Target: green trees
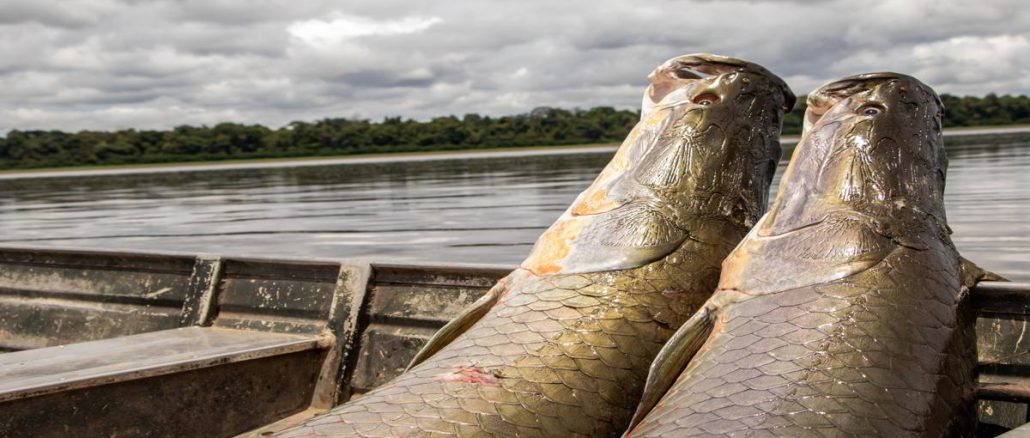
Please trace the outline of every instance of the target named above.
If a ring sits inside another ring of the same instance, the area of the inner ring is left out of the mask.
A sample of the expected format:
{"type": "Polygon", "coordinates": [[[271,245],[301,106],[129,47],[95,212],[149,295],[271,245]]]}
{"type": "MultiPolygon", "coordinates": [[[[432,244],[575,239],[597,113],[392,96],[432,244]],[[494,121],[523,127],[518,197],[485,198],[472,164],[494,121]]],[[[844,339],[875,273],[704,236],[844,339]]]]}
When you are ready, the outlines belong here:
{"type": "Polygon", "coordinates": [[[1018,96],[1006,95],[1001,96],[991,93],[982,98],[969,96],[959,97],[945,94],[941,96],[943,102],[945,106],[945,126],[963,126],[1000,125],[1030,123],[1030,97],[1023,95],[1018,96]]]}
{"type": "MultiPolygon", "coordinates": [[[[1030,124],[1030,96],[1022,95],[997,95],[992,93],[983,97],[965,96],[961,97],[942,93],[941,98],[945,108],[944,117],[944,127],[989,126],[1020,124],[1030,124]]],[[[797,104],[793,111],[785,116],[783,130],[784,134],[800,134],[804,113],[806,106],[805,96],[799,96],[797,104]]]]}
{"type": "Polygon", "coordinates": [[[804,115],[807,105],[806,96],[798,96],[795,106],[791,112],[785,114],[783,122],[782,131],[783,135],[800,135],[802,128],[804,115]]]}
{"type": "MultiPolygon", "coordinates": [[[[0,168],[17,168],[161,162],[273,157],[343,155],[367,153],[603,143],[620,142],[639,119],[638,111],[601,107],[585,110],[542,107],[523,114],[495,117],[473,114],[439,117],[424,122],[390,116],[379,122],[358,119],[330,118],[312,122],[296,121],[278,129],[255,125],[222,123],[209,127],[180,126],[170,130],[81,131],[76,133],[36,130],[12,130],[0,139],[0,168]]],[[[984,97],[942,95],[946,108],[945,126],[1001,125],[1030,122],[1030,97],[990,94],[984,97]]],[[[797,106],[784,120],[784,134],[800,134],[804,109],[804,95],[797,106]]]]}

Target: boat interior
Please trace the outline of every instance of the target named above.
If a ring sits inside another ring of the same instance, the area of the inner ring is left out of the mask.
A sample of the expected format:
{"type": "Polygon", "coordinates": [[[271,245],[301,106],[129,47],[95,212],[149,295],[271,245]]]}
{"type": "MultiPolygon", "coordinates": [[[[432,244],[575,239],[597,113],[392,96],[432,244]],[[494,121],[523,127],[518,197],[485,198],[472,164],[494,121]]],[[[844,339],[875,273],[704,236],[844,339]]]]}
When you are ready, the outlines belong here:
{"type": "MultiPolygon", "coordinates": [[[[287,260],[224,256],[12,247],[0,248],[0,436],[65,436],[72,430],[79,436],[266,436],[362,394],[396,376],[436,330],[479,297],[512,267],[496,266],[394,264],[352,260],[287,260]]],[[[977,326],[980,375],[978,411],[981,435],[992,436],[1028,422],[1030,394],[1030,337],[1025,336],[1030,312],[1030,283],[984,282],[973,291],[971,302],[979,311],[977,326]]]]}

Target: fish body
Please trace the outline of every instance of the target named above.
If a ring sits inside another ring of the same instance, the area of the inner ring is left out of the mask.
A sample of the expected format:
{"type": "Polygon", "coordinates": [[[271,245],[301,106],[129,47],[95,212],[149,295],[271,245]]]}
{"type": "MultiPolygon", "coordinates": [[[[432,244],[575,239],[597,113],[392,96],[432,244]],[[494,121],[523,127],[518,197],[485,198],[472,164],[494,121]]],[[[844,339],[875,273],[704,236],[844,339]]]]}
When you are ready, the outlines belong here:
{"type": "Polygon", "coordinates": [[[965,436],[975,427],[975,359],[974,317],[965,300],[971,285],[988,274],[961,258],[950,240],[943,203],[946,157],[941,138],[941,103],[934,91],[914,78],[893,73],[876,73],[849,77],[826,85],[810,95],[805,130],[769,211],[724,262],[718,290],[696,315],[681,328],[653,365],[643,400],[628,436],[816,436],[965,436]]]}
{"type": "Polygon", "coordinates": [[[278,436],[353,436],[376,437],[455,436],[593,437],[617,435],[623,431],[632,414],[652,360],[668,337],[709,297],[718,280],[719,264],[764,212],[770,180],[781,150],[778,142],[782,113],[793,106],[793,96],[782,80],[757,65],[730,58],[701,54],[674,58],[651,73],[642,118],[601,174],[541,237],[525,262],[430,340],[405,373],[381,387],[283,433],[278,436]]]}

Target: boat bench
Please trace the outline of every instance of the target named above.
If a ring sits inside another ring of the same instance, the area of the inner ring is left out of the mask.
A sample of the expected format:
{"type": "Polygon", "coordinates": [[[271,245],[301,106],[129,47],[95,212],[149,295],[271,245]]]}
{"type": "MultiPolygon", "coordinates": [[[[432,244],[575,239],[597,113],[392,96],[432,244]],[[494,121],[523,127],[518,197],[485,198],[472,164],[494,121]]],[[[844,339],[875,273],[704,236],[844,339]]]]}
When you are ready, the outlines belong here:
{"type": "Polygon", "coordinates": [[[63,437],[74,431],[74,436],[168,436],[230,436],[304,409],[310,404],[325,352],[325,337],[311,334],[302,335],[203,327],[188,327],[75,344],[16,352],[0,356],[0,436],[63,437]]]}
{"type": "Polygon", "coordinates": [[[322,411],[367,391],[398,374],[430,336],[511,269],[500,267],[401,265],[335,260],[280,260],[233,257],[0,247],[0,354],[0,383],[0,436],[67,436],[70,430],[81,436],[231,436],[255,429],[254,435],[284,427],[289,416],[322,411]]]}

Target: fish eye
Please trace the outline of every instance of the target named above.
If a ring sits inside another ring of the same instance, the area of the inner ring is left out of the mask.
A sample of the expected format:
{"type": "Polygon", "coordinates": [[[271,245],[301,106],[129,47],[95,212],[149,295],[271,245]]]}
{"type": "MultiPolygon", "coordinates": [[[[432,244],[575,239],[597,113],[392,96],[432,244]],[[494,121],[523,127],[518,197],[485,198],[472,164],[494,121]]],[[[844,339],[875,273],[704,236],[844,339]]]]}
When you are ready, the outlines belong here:
{"type": "Polygon", "coordinates": [[[873,116],[878,115],[884,112],[886,110],[883,106],[876,104],[870,104],[859,108],[858,113],[862,115],[869,116],[873,116]]]}
{"type": "Polygon", "coordinates": [[[720,97],[712,93],[703,93],[693,99],[692,103],[704,106],[708,106],[718,102],[720,97]]]}

